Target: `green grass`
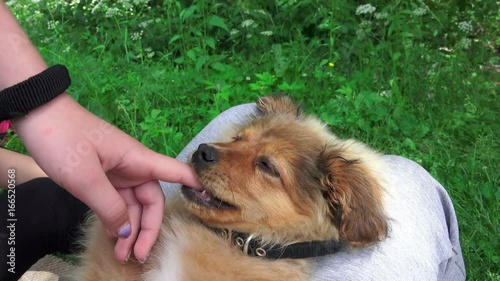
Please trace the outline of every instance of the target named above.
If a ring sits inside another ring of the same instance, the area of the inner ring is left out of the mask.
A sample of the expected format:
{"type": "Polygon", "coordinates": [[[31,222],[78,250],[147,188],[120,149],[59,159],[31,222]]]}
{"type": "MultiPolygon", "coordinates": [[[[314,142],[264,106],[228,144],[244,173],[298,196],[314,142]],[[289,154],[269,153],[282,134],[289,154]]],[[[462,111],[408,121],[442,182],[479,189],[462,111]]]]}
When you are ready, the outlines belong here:
{"type": "MultiPolygon", "coordinates": [[[[375,13],[362,13],[349,1],[237,1],[206,1],[150,1],[151,9],[125,1],[102,1],[98,8],[88,0],[72,6],[63,1],[41,1],[37,4],[30,1],[16,1],[13,10],[49,64],[62,63],[70,69],[73,81],[70,92],[76,100],[91,111],[114,124],[155,151],[175,156],[203,126],[225,109],[238,104],[255,101],[257,97],[275,92],[288,92],[294,99],[302,102],[306,111],[321,117],[339,136],[357,138],[386,153],[402,155],[419,163],[444,185],[452,197],[459,221],[462,245],[469,280],[500,280],[500,227],[499,152],[498,95],[498,37],[496,24],[500,17],[493,1],[456,2],[434,1],[426,5],[418,1],[374,1],[375,13]]],[[[23,151],[20,141],[12,140],[8,147],[23,151]]]]}

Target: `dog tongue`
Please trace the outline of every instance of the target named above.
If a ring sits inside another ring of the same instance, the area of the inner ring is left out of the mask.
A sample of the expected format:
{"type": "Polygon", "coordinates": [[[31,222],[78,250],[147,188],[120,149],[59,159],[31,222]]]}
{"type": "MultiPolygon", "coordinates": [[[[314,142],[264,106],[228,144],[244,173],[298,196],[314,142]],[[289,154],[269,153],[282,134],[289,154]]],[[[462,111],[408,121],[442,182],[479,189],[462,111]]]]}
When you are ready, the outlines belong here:
{"type": "Polygon", "coordinates": [[[205,190],[204,190],[199,194],[201,195],[201,199],[203,199],[205,201],[210,201],[212,198],[211,194],[205,190]]]}

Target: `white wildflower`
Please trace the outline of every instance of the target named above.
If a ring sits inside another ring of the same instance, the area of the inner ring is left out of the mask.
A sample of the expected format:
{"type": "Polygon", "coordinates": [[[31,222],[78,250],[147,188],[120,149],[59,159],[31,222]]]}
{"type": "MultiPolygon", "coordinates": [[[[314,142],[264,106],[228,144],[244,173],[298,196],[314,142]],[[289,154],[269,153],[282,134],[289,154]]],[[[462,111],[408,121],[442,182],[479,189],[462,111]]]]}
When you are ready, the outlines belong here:
{"type": "Polygon", "coordinates": [[[41,0],[32,0],[32,3],[37,4],[41,2],[41,0]]]}
{"type": "Polygon", "coordinates": [[[49,30],[54,30],[59,23],[59,21],[49,21],[47,24],[48,31],[49,30]]]}
{"type": "Polygon", "coordinates": [[[264,31],[260,32],[261,35],[268,36],[272,36],[273,34],[273,32],[271,31],[264,31]]]}
{"type": "Polygon", "coordinates": [[[392,95],[393,94],[391,90],[385,90],[387,91],[382,91],[380,94],[380,96],[385,97],[391,97],[392,95]]]}
{"type": "Polygon", "coordinates": [[[125,10],[132,10],[133,8],[133,4],[129,1],[131,0],[118,0],[117,3],[122,5],[125,10]]]}
{"type": "Polygon", "coordinates": [[[428,5],[427,7],[424,3],[424,5],[414,10],[413,13],[416,16],[423,16],[427,14],[429,10],[428,5]]]}
{"type": "Polygon", "coordinates": [[[239,30],[233,28],[230,32],[231,37],[232,36],[235,35],[239,33],[239,30]]]}
{"type": "Polygon", "coordinates": [[[142,30],[139,32],[133,32],[130,36],[130,37],[132,41],[136,41],[142,39],[143,32],[142,30]]]}
{"type": "Polygon", "coordinates": [[[363,29],[360,29],[356,30],[356,36],[358,41],[361,41],[366,38],[366,31],[363,29]]]}
{"type": "Polygon", "coordinates": [[[466,33],[472,33],[473,31],[473,27],[471,22],[469,21],[463,21],[458,23],[458,28],[462,31],[466,33]]]}
{"type": "Polygon", "coordinates": [[[247,76],[245,79],[248,81],[252,80],[251,79],[251,77],[247,76]]]}
{"type": "Polygon", "coordinates": [[[370,4],[365,4],[357,7],[356,11],[356,15],[367,14],[371,14],[375,12],[376,8],[370,4]]]}
{"type": "Polygon", "coordinates": [[[95,5],[94,6],[91,11],[92,14],[94,14],[96,10],[97,10],[101,7],[103,0],[101,0],[95,5]]]}
{"type": "Polygon", "coordinates": [[[372,24],[371,21],[363,20],[359,25],[360,28],[363,29],[370,29],[372,24]]]}
{"type": "Polygon", "coordinates": [[[246,20],[241,23],[241,27],[245,28],[250,26],[254,24],[254,21],[250,19],[249,19],[247,20],[246,20]]]}
{"type": "Polygon", "coordinates": [[[119,9],[117,8],[112,7],[114,8],[109,8],[106,10],[105,17],[108,18],[114,17],[117,13],[118,15],[119,9]]]}
{"type": "Polygon", "coordinates": [[[472,43],[472,40],[468,38],[462,38],[457,44],[458,47],[466,50],[469,49],[472,43]]]}
{"type": "Polygon", "coordinates": [[[117,3],[124,5],[124,6],[131,5],[130,0],[118,0],[117,3]]]}
{"type": "Polygon", "coordinates": [[[387,19],[388,17],[388,13],[386,12],[381,12],[379,13],[375,13],[374,15],[375,19],[379,19],[377,20],[383,19],[387,19]]]}
{"type": "Polygon", "coordinates": [[[80,4],[80,0],[72,0],[69,4],[69,6],[74,7],[78,6],[80,4]]]}
{"type": "Polygon", "coordinates": [[[132,1],[134,5],[138,6],[147,5],[149,2],[149,0],[134,0],[132,1]]]}
{"type": "Polygon", "coordinates": [[[143,29],[147,28],[149,24],[148,21],[145,21],[140,23],[139,22],[138,26],[143,29]]]}
{"type": "Polygon", "coordinates": [[[429,69],[427,73],[428,76],[433,75],[437,73],[437,68],[439,64],[438,63],[434,63],[429,69]]]}

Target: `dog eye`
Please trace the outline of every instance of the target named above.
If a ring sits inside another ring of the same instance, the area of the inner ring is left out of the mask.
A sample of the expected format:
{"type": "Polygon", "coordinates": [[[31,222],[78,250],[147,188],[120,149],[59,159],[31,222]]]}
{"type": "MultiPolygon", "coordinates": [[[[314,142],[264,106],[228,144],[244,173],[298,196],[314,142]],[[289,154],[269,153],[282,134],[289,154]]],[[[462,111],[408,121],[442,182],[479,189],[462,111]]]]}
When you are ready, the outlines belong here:
{"type": "Polygon", "coordinates": [[[259,158],[256,162],[256,166],[262,170],[263,171],[274,176],[279,177],[279,173],[275,166],[273,165],[269,159],[262,157],[263,158],[259,158]]]}
{"type": "Polygon", "coordinates": [[[234,137],[232,137],[233,141],[236,142],[242,140],[242,135],[240,134],[234,137]]]}

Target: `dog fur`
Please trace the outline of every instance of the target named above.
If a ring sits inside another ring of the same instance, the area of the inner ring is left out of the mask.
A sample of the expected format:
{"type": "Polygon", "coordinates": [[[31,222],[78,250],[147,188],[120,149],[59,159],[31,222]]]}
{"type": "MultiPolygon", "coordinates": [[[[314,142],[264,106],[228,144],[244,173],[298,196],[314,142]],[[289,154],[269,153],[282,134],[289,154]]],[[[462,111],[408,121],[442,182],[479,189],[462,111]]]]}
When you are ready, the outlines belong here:
{"type": "Polygon", "coordinates": [[[380,175],[384,165],[379,154],[356,140],[343,140],[331,133],[324,124],[314,117],[306,115],[286,96],[261,97],[256,104],[261,113],[237,130],[231,141],[202,145],[192,156],[191,163],[206,191],[202,193],[184,188],[182,197],[168,201],[159,238],[146,262],[142,264],[132,259],[126,265],[115,261],[113,253],[114,241],[109,239],[99,222],[95,221],[88,230],[80,280],[90,281],[129,280],[170,280],[181,281],[214,280],[220,281],[247,280],[307,280],[311,279],[312,259],[284,259],[272,260],[244,255],[239,249],[207,226],[235,230],[255,235],[265,244],[276,244],[285,245],[298,242],[318,240],[341,240],[346,247],[365,247],[383,239],[387,234],[387,218],[384,212],[384,197],[383,180],[380,175]],[[227,205],[214,206],[212,198],[216,198],[227,205]],[[184,196],[190,192],[192,196],[184,196]]]}

